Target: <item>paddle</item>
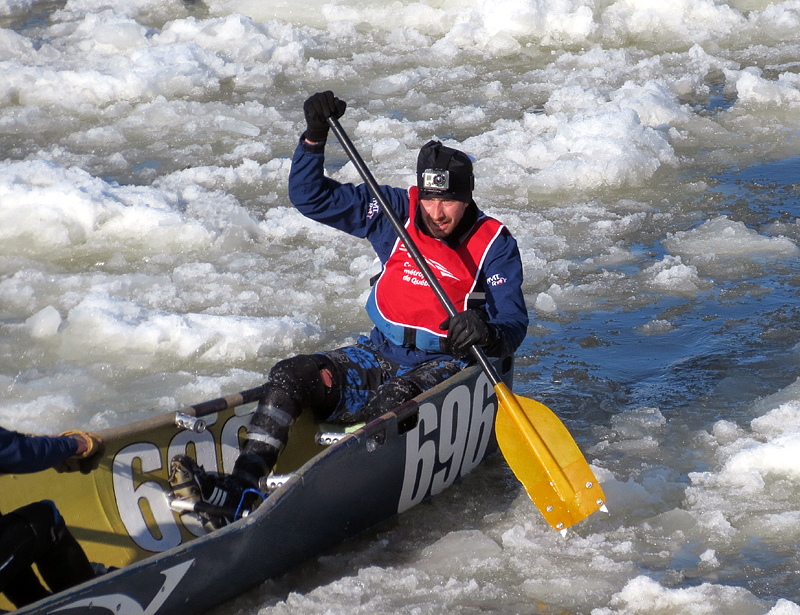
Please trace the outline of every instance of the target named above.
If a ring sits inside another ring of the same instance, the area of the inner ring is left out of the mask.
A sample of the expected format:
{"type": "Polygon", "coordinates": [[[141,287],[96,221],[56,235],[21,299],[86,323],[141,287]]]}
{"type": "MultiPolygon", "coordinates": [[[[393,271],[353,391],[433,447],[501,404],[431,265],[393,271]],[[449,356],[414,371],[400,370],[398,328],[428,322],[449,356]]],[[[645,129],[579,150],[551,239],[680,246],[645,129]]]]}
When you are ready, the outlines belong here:
{"type": "MultiPolygon", "coordinates": [[[[488,377],[497,395],[499,405],[495,427],[498,443],[507,462],[549,524],[555,529],[563,531],[598,510],[605,510],[604,494],[588,464],[568,430],[553,412],[539,402],[514,395],[503,382],[481,348],[473,344],[471,352],[488,377]]],[[[449,316],[455,316],[457,311],[423,256],[389,205],[373,176],[336,118],[331,117],[326,120],[378,203],[382,210],[449,316]]]]}

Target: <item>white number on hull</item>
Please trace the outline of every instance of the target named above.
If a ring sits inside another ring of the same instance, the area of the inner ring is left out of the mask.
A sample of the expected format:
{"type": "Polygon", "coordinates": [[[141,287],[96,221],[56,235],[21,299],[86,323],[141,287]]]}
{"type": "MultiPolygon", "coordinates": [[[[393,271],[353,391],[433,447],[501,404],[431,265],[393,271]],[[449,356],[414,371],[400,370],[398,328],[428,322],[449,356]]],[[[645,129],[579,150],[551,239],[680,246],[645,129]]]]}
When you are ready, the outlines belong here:
{"type": "Polygon", "coordinates": [[[402,512],[422,501],[428,495],[435,495],[453,483],[457,477],[466,475],[482,461],[488,444],[496,408],[495,403],[489,401],[494,392],[486,375],[481,373],[472,390],[466,385],[461,385],[448,392],[441,406],[441,422],[436,407],[432,402],[420,405],[418,425],[406,434],[406,463],[402,489],[397,512],[402,512]]]}
{"type": "MultiPolygon", "coordinates": [[[[164,460],[158,445],[150,442],[138,442],[121,449],[114,457],[112,482],[119,515],[131,539],[142,549],[152,552],[163,552],[181,544],[182,538],[179,522],[169,506],[164,488],[160,482],[153,480],[141,482],[141,475],[161,471],[175,455],[190,452],[207,471],[217,471],[216,441],[214,433],[210,429],[201,433],[185,430],[175,435],[170,442],[164,460]],[[141,468],[134,473],[134,467],[141,468]]],[[[229,473],[238,454],[238,430],[247,424],[251,410],[242,409],[241,413],[228,419],[223,428],[221,438],[223,467],[225,472],[229,473]]],[[[184,525],[193,535],[202,536],[206,532],[187,515],[184,525]]],[[[212,425],[216,420],[216,415],[206,417],[207,424],[212,425]]]]}

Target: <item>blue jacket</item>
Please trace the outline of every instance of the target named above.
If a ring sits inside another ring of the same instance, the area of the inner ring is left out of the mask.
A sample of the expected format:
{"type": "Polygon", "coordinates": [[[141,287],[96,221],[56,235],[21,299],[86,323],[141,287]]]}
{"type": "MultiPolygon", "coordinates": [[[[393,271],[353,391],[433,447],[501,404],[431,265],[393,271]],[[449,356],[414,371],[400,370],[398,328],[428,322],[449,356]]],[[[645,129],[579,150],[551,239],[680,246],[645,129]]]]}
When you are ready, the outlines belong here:
{"type": "Polygon", "coordinates": [[[78,449],[78,441],[74,438],[67,436],[30,436],[0,427],[0,474],[19,473],[32,473],[44,470],[57,465],[76,453],[78,449]]]}
{"type": "MultiPolygon", "coordinates": [[[[397,238],[396,233],[366,185],[342,184],[324,175],[324,143],[313,146],[307,144],[301,139],[293,158],[289,181],[289,196],[292,203],[304,216],[357,237],[368,239],[383,265],[387,261],[397,238]]],[[[525,337],[529,320],[522,290],[523,272],[518,246],[510,233],[503,233],[492,245],[483,265],[481,280],[483,287],[475,290],[485,293],[485,309],[489,317],[489,322],[499,330],[498,341],[485,351],[491,356],[505,356],[513,353],[525,337]],[[504,279],[506,283],[493,285],[486,282],[496,277],[504,279]]],[[[413,365],[436,358],[450,358],[446,355],[395,345],[374,327],[369,336],[384,355],[404,365],[413,365]]],[[[406,189],[381,186],[386,201],[403,223],[407,220],[409,213],[409,197],[406,189]]],[[[430,300],[437,301],[432,291],[430,300]]]]}

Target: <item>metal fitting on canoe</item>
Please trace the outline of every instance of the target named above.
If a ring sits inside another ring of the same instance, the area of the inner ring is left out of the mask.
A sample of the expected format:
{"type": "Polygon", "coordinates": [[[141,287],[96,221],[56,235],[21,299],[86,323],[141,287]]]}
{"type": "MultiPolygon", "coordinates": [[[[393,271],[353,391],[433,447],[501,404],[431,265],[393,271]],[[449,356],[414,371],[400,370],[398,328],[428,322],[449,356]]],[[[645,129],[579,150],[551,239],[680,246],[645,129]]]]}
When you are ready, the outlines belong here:
{"type": "Polygon", "coordinates": [[[183,499],[170,497],[168,495],[167,500],[169,508],[181,514],[186,513],[195,513],[195,506],[196,502],[188,501],[183,499]]]}
{"type": "Polygon", "coordinates": [[[317,432],[315,439],[317,444],[324,446],[329,446],[338,442],[350,434],[343,432],[317,432]]]}
{"type": "Polygon", "coordinates": [[[176,411],[174,419],[175,425],[179,428],[189,430],[198,433],[204,432],[206,428],[206,424],[205,420],[176,411]]]}
{"type": "Polygon", "coordinates": [[[259,489],[263,494],[268,494],[274,491],[287,482],[293,476],[290,474],[277,475],[273,474],[259,479],[258,484],[259,489]]]}

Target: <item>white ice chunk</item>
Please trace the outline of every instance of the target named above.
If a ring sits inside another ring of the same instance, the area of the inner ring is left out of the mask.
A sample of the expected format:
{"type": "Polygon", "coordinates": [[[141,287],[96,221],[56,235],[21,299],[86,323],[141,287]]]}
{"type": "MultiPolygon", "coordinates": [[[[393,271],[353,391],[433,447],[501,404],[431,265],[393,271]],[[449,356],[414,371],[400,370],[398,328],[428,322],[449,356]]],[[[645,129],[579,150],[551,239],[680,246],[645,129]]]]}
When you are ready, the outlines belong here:
{"type": "Polygon", "coordinates": [[[60,324],[61,326],[62,319],[57,309],[52,306],[47,306],[26,320],[26,324],[32,337],[37,338],[46,338],[54,336],[58,331],[60,324]]]}

